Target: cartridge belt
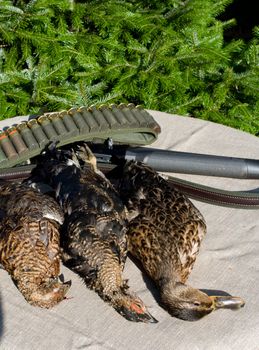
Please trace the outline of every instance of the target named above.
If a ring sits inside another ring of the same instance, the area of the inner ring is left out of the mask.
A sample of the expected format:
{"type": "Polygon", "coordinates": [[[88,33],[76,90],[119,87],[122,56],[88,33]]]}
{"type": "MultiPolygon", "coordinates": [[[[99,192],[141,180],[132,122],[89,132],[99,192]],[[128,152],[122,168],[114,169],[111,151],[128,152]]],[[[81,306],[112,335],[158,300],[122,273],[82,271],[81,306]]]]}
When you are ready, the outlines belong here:
{"type": "MultiPolygon", "coordinates": [[[[156,140],[161,130],[158,124],[149,113],[140,107],[133,104],[121,104],[119,105],[101,106],[97,108],[94,106],[88,107],[74,108],[67,111],[48,113],[43,114],[37,118],[24,122],[0,132],[0,179],[11,180],[21,180],[29,176],[31,171],[36,165],[30,165],[16,166],[37,155],[52,141],[58,141],[58,147],[78,141],[102,141],[112,137],[113,142],[118,144],[141,145],[148,145],[156,140]]],[[[205,186],[191,182],[172,177],[168,177],[168,181],[170,185],[184,193],[191,198],[211,204],[230,207],[248,209],[259,209],[259,193],[253,191],[227,191],[205,186]]],[[[115,165],[99,163],[99,169],[105,172],[109,171],[115,165]]]]}
{"type": "MultiPolygon", "coordinates": [[[[259,193],[251,191],[228,191],[207,186],[188,181],[170,176],[167,177],[168,184],[185,194],[188,197],[203,202],[219,206],[236,208],[241,209],[259,209],[259,193]]],[[[2,179],[12,181],[21,181],[29,177],[31,172],[35,166],[34,164],[28,165],[20,166],[9,169],[2,169],[0,172],[0,181],[2,179]]],[[[98,168],[105,173],[106,173],[113,169],[116,165],[112,164],[98,163],[98,168]]]]}
{"type": "Polygon", "coordinates": [[[21,163],[39,154],[44,148],[48,144],[53,141],[58,141],[58,147],[71,143],[79,141],[88,141],[112,139],[114,143],[121,143],[133,145],[148,145],[155,141],[161,130],[159,125],[148,112],[139,106],[132,104],[123,104],[117,105],[113,104],[111,105],[103,105],[98,108],[94,106],[88,107],[73,108],[67,111],[46,113],[38,117],[11,127],[6,130],[0,132],[0,169],[8,168],[21,163]]]}

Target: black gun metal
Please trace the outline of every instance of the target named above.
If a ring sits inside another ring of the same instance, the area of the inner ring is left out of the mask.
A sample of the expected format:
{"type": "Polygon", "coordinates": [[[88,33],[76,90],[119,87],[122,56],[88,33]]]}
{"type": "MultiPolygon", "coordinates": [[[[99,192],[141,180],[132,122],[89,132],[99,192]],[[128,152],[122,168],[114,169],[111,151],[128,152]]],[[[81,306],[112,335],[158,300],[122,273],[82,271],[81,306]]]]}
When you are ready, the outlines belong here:
{"type": "Polygon", "coordinates": [[[156,171],[176,173],[200,175],[235,178],[246,179],[259,179],[259,160],[242,158],[229,157],[207,154],[203,154],[183,152],[157,149],[145,147],[130,147],[122,145],[116,145],[111,149],[100,144],[92,144],[91,147],[98,161],[104,163],[116,163],[116,159],[124,159],[128,160],[141,161],[155,169],[156,171]]]}

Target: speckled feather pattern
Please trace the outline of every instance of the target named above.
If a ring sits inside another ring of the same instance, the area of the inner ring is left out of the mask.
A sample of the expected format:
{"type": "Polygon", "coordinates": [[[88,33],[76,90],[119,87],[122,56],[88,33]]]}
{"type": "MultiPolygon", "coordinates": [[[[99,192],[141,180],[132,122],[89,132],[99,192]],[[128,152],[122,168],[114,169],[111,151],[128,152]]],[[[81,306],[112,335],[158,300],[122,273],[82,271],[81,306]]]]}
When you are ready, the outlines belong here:
{"type": "Polygon", "coordinates": [[[46,182],[54,189],[56,198],[65,213],[65,219],[61,235],[62,257],[64,264],[80,276],[88,287],[96,291],[102,299],[110,303],[112,307],[127,319],[136,322],[157,322],[149,313],[141,300],[135,295],[129,291],[127,281],[123,279],[122,273],[127,255],[126,215],[125,208],[119,195],[110,182],[96,167],[96,160],[87,145],[85,143],[80,149],[80,154],[76,155],[75,150],[67,151],[50,148],[40,161],[34,172],[33,176],[46,182]],[[88,166],[89,162],[92,166],[88,166]]]}
{"type": "MultiPolygon", "coordinates": [[[[124,287],[124,283],[122,279],[122,272],[125,263],[127,252],[127,243],[124,207],[120,204],[121,202],[112,190],[104,183],[100,187],[100,183],[105,181],[89,169],[82,173],[82,175],[76,197],[65,194],[66,199],[63,203],[70,215],[66,217],[64,234],[62,241],[62,245],[65,253],[64,257],[71,256],[67,259],[64,258],[65,263],[69,266],[83,278],[87,286],[95,290],[104,298],[111,299],[116,291],[124,287]]],[[[62,186],[59,194],[62,196],[62,186]]]]}
{"type": "Polygon", "coordinates": [[[29,303],[43,307],[49,307],[53,306],[64,298],[67,288],[53,281],[60,274],[60,238],[59,229],[60,225],[63,221],[63,214],[57,203],[51,197],[42,194],[31,188],[23,184],[11,183],[0,183],[0,206],[4,215],[0,223],[0,261],[4,268],[11,276],[20,291],[29,303]],[[38,293],[43,293],[41,298],[38,293]]]}
{"type": "Polygon", "coordinates": [[[123,174],[120,187],[120,191],[125,200],[131,219],[128,232],[129,240],[129,250],[136,258],[140,260],[148,274],[156,281],[158,282],[160,278],[167,278],[185,283],[192,269],[198,253],[201,242],[206,232],[206,225],[203,217],[196,207],[192,204],[186,196],[170,186],[165,179],[160,176],[152,169],[142,164],[138,163],[130,162],[124,168],[123,174]]]}
{"type": "Polygon", "coordinates": [[[95,290],[104,298],[111,299],[121,288],[125,288],[125,284],[122,279],[122,272],[126,258],[127,250],[127,242],[125,222],[125,213],[123,204],[115,190],[108,180],[96,173],[87,166],[79,168],[72,163],[67,164],[65,161],[53,159],[49,161],[46,172],[50,180],[50,184],[56,192],[56,197],[64,211],[66,215],[62,237],[62,247],[64,252],[63,259],[66,265],[79,274],[84,280],[89,287],[95,290]]]}

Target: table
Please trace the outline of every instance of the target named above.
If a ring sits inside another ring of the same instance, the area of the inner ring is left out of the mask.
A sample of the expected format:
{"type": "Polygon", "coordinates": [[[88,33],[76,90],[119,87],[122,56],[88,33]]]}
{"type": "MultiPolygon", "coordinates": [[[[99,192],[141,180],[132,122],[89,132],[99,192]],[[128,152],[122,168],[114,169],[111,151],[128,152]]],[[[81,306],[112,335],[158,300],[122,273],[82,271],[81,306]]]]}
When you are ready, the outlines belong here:
{"type": "MultiPolygon", "coordinates": [[[[126,320],[105,303],[92,291],[88,290],[78,276],[66,268],[62,267],[65,278],[73,281],[68,295],[72,299],[65,300],[51,310],[40,309],[27,304],[5,271],[0,269],[0,305],[1,325],[0,348],[6,350],[50,350],[54,349],[127,350],[137,349],[142,350],[164,350],[237,349],[250,350],[259,349],[259,301],[258,292],[259,270],[259,210],[249,210],[220,207],[204,203],[193,201],[205,217],[208,228],[208,233],[202,244],[200,252],[188,282],[194,287],[204,289],[221,290],[243,298],[246,302],[245,307],[239,311],[219,310],[196,322],[187,322],[173,318],[158,305],[154,297],[154,288],[131,260],[127,260],[123,276],[129,279],[130,286],[149,307],[150,312],[160,322],[156,324],[133,323],[126,320]]],[[[246,133],[224,126],[201,120],[154,111],[149,111],[161,126],[162,132],[152,147],[182,151],[259,159],[259,139],[246,133]]],[[[259,180],[247,180],[176,174],[172,175],[206,185],[229,190],[244,190],[258,188],[259,180]]],[[[0,128],[11,125],[25,119],[25,116],[12,119],[0,121],[0,128]]]]}

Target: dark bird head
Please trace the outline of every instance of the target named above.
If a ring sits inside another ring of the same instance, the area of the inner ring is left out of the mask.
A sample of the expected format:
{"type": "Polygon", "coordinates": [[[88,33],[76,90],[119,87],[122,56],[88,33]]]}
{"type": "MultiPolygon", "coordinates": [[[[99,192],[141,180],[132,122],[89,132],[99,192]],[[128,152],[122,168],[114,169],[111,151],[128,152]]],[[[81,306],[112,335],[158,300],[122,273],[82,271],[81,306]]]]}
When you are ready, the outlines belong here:
{"type": "Polygon", "coordinates": [[[124,197],[131,193],[132,191],[136,192],[144,188],[146,189],[150,186],[154,187],[160,184],[160,182],[164,182],[164,179],[160,176],[151,168],[143,163],[139,162],[133,161],[128,161],[118,166],[113,170],[108,173],[107,176],[115,185],[119,190],[120,194],[124,197]]]}
{"type": "Polygon", "coordinates": [[[77,158],[72,150],[61,149],[57,148],[57,142],[52,142],[48,145],[47,145],[40,155],[35,158],[37,166],[32,170],[30,178],[25,180],[25,182],[33,187],[38,185],[38,183],[42,182],[51,186],[52,186],[52,177],[57,176],[65,168],[70,165],[77,167],[79,167],[79,164],[77,158]]]}
{"type": "Polygon", "coordinates": [[[181,283],[169,283],[161,287],[161,303],[164,308],[173,316],[181,319],[191,321],[195,321],[200,319],[215,310],[221,308],[225,308],[235,310],[240,308],[244,306],[245,302],[241,298],[237,297],[227,296],[209,296],[201,291],[181,283]]]}
{"type": "Polygon", "coordinates": [[[49,278],[38,286],[38,288],[32,291],[33,292],[28,295],[28,297],[25,296],[27,301],[32,305],[44,308],[50,308],[54,306],[63,300],[71,285],[71,281],[66,282],[62,282],[57,278],[49,278]]]}
{"type": "Polygon", "coordinates": [[[116,310],[124,317],[128,320],[130,321],[137,322],[152,323],[156,323],[158,322],[149,312],[144,304],[141,299],[134,295],[128,294],[127,295],[126,293],[116,297],[113,302],[113,305],[116,310]]]}

